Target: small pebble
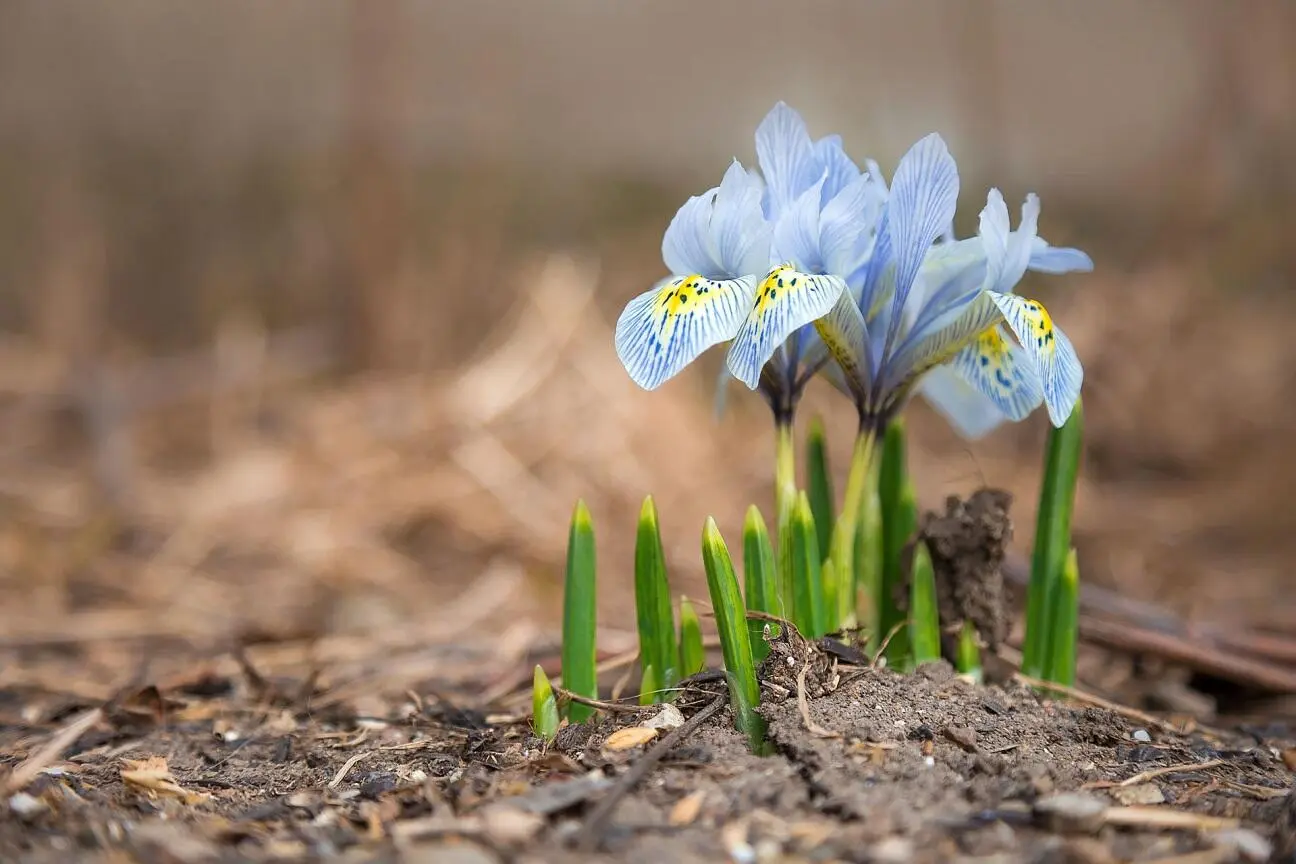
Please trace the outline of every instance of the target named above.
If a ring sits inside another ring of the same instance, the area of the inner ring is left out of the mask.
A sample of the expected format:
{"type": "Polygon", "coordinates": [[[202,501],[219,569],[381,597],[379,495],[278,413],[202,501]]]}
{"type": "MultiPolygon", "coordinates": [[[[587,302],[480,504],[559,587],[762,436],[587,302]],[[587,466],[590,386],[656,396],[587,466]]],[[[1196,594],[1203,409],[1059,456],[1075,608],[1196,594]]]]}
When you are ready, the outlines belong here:
{"type": "Polygon", "coordinates": [[[1139,729],[1133,730],[1132,737],[1135,741],[1143,743],[1150,743],[1152,739],[1149,733],[1144,729],[1139,729]]]}
{"type": "Polygon", "coordinates": [[[1221,831],[1213,835],[1211,840],[1216,847],[1230,850],[1244,862],[1268,862],[1273,854],[1272,844],[1253,830],[1242,828],[1221,831]]]}
{"type": "Polygon", "coordinates": [[[497,855],[473,843],[457,842],[453,843],[438,843],[415,845],[403,851],[400,860],[403,864],[496,864],[501,860],[497,855]]]}
{"type": "Polygon", "coordinates": [[[914,847],[911,840],[901,837],[892,837],[879,842],[870,849],[870,854],[868,859],[876,864],[906,864],[914,859],[914,847]]]}
{"type": "Polygon", "coordinates": [[[9,808],[18,817],[25,820],[30,819],[47,809],[47,805],[42,800],[24,792],[19,792],[9,798],[9,808]]]}
{"type": "Polygon", "coordinates": [[[1133,806],[1155,805],[1165,803],[1165,796],[1158,785],[1151,783],[1142,783],[1126,787],[1115,787],[1110,790],[1110,796],[1122,805],[1133,806]]]}
{"type": "Polygon", "coordinates": [[[1080,793],[1063,793],[1042,799],[1034,804],[1033,815],[1038,825],[1045,830],[1056,833],[1067,834],[1095,834],[1102,827],[1107,806],[1100,798],[1080,793]]]}
{"type": "Polygon", "coordinates": [[[520,846],[533,840],[546,824],[546,818],[538,814],[527,812],[505,803],[493,803],[480,810],[486,836],[497,844],[508,846],[520,846]]]}
{"type": "Polygon", "coordinates": [[[967,726],[951,726],[943,728],[943,734],[951,741],[967,752],[974,753],[977,749],[977,733],[974,728],[967,726]]]}
{"type": "Polygon", "coordinates": [[[685,721],[679,709],[673,705],[667,704],[659,713],[639,724],[646,728],[662,730],[668,730],[675,729],[683,725],[685,721]]]}

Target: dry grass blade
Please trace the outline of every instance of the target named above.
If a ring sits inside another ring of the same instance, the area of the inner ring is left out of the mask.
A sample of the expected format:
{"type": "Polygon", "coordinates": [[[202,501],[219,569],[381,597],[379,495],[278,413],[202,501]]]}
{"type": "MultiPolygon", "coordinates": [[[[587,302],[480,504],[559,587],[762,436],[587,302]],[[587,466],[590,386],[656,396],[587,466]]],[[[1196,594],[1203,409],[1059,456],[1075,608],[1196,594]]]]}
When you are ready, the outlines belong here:
{"type": "Polygon", "coordinates": [[[58,760],[64,750],[71,746],[75,741],[103,718],[104,714],[100,707],[88,711],[72,719],[54,734],[48,742],[15,767],[4,782],[3,787],[6,794],[20,790],[33,780],[41,770],[58,760]]]}
{"type": "Polygon", "coordinates": [[[892,640],[909,624],[907,619],[892,626],[880,644],[872,660],[872,667],[876,669],[878,665],[885,656],[885,653],[892,640]]]}
{"type": "Polygon", "coordinates": [[[1178,765],[1164,766],[1142,772],[1118,782],[1102,781],[1084,784],[1084,788],[1096,789],[1101,788],[1127,787],[1134,786],[1152,779],[1174,773],[1184,773],[1204,770],[1227,764],[1225,760],[1211,760],[1206,762],[1178,765]]]}
{"type": "Polygon", "coordinates": [[[327,785],[328,789],[336,789],[342,782],[353,767],[362,760],[372,755],[374,751],[365,751],[351,756],[341,767],[327,785]]]}
{"type": "Polygon", "coordinates": [[[618,702],[594,699],[578,695],[562,688],[553,688],[557,694],[573,702],[611,713],[633,714],[637,715],[646,713],[645,707],[637,704],[622,704],[618,702]]]}
{"type": "Polygon", "coordinates": [[[1014,675],[1016,679],[1032,687],[1051,690],[1078,701],[1111,711],[1138,722],[1164,731],[1175,732],[1180,731],[1175,725],[1148,713],[1122,705],[1076,688],[1046,681],[1029,676],[1019,672],[1014,675]]]}
{"type": "Polygon", "coordinates": [[[1204,831],[1221,830],[1238,827],[1241,822],[1237,819],[1211,816],[1185,811],[1174,810],[1153,806],[1109,807],[1104,815],[1104,820],[1107,824],[1128,827],[1162,829],[1175,829],[1204,831]]]}
{"type": "Polygon", "coordinates": [[[817,737],[829,739],[841,738],[840,734],[827,729],[816,723],[811,716],[809,703],[807,695],[806,680],[810,667],[809,663],[803,663],[797,677],[797,703],[805,729],[817,737]]]}
{"type": "Polygon", "coordinates": [[[1239,783],[1232,781],[1224,780],[1222,785],[1258,800],[1272,800],[1288,797],[1291,793],[1291,789],[1266,787],[1239,783]]]}

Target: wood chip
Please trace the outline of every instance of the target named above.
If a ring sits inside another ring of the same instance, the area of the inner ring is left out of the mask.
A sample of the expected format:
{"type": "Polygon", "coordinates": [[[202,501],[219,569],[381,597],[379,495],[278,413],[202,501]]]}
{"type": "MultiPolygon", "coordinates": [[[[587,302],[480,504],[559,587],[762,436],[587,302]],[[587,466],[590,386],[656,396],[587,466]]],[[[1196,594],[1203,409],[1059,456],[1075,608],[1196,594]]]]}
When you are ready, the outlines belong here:
{"type": "Polygon", "coordinates": [[[608,736],[603,748],[606,751],[617,752],[629,750],[646,744],[656,738],[659,734],[657,729],[640,726],[634,726],[620,729],[608,736]]]}
{"type": "Polygon", "coordinates": [[[672,807],[668,820],[671,826],[680,827],[692,824],[697,818],[700,813],[705,794],[703,790],[698,790],[681,799],[672,807]]]}

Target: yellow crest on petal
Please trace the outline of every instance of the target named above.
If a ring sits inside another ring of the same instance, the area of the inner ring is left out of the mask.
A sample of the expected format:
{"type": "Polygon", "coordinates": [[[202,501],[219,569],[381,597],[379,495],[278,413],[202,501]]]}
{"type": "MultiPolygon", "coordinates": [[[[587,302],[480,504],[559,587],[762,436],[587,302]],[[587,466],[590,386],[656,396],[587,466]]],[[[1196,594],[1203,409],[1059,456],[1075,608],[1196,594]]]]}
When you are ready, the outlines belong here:
{"type": "Polygon", "coordinates": [[[618,356],[634,381],[646,389],[654,389],[676,374],[708,348],[732,338],[741,325],[753,300],[755,277],[727,280],[713,280],[694,274],[669,279],[631,301],[618,320],[615,340],[618,356]]]}

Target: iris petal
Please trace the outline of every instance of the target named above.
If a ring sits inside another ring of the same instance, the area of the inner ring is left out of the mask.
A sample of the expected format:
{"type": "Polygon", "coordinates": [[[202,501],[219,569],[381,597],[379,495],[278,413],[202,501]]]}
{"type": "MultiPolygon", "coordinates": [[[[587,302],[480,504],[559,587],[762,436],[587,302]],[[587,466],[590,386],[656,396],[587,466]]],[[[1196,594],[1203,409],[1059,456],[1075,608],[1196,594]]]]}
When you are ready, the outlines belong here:
{"type": "Polygon", "coordinates": [[[814,148],[801,114],[779,101],[757,128],[755,139],[758,162],[766,184],[765,216],[775,222],[784,210],[791,205],[802,192],[816,181],[824,173],[814,155],[814,148]]]}
{"type": "Polygon", "coordinates": [[[785,265],[773,269],[757,288],[754,302],[734,339],[727,360],[730,371],[751,389],[756,389],[762,367],[794,332],[828,313],[846,288],[844,280],[833,276],[806,274],[785,265]]]}
{"type": "Polygon", "coordinates": [[[901,160],[891,187],[888,203],[890,251],[895,261],[895,292],[892,302],[893,312],[886,341],[888,345],[894,340],[909,293],[925,258],[934,241],[947,228],[954,216],[959,188],[957,167],[942,138],[935,133],[919,140],[901,160]]]}
{"type": "Polygon", "coordinates": [[[616,325],[615,343],[618,356],[632,379],[644,389],[651,390],[673,377],[708,348],[734,337],[753,303],[756,286],[755,276],[726,280],[711,280],[698,275],[668,279],[632,300],[623,311],[616,325]]]}
{"type": "Polygon", "coordinates": [[[707,229],[714,238],[717,260],[726,276],[763,273],[770,265],[771,228],[764,218],[760,204],[763,188],[759,178],[749,172],[735,159],[730,166],[716,192],[714,211],[707,229]]]}
{"type": "Polygon", "coordinates": [[[962,377],[952,366],[947,364],[934,368],[921,378],[917,388],[928,403],[953,426],[962,437],[969,440],[980,439],[1000,425],[1007,419],[991,399],[962,377]]]}
{"type": "Polygon", "coordinates": [[[842,383],[849,394],[861,405],[868,396],[871,386],[867,325],[857,305],[848,292],[843,292],[829,312],[824,316],[815,321],[815,327],[822,344],[834,361],[842,383]]]}
{"type": "Polygon", "coordinates": [[[1043,397],[1053,425],[1061,427],[1069,417],[1079,396],[1083,380],[1083,369],[1070,340],[1053,322],[1051,317],[1040,302],[1013,295],[994,292],[986,292],[1035,366],[1043,391],[1043,397]]]}

